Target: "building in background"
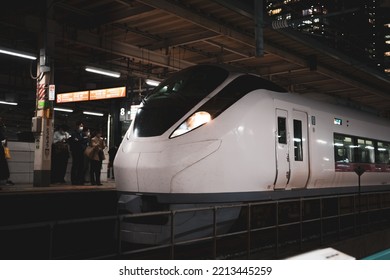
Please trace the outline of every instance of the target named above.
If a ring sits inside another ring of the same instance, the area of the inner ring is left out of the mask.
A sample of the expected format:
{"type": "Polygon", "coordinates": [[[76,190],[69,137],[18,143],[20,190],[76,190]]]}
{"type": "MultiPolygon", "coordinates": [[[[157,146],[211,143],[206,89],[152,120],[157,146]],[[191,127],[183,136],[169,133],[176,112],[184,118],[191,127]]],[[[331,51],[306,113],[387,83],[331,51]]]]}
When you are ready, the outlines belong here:
{"type": "Polygon", "coordinates": [[[380,21],[379,19],[379,24],[382,28],[382,33],[379,34],[379,37],[382,42],[381,47],[380,45],[379,51],[380,55],[383,55],[383,67],[386,74],[390,76],[390,0],[386,0],[381,2],[380,10],[379,15],[380,21]]]}
{"type": "Polygon", "coordinates": [[[266,5],[266,11],[273,21],[274,28],[282,28],[289,27],[315,38],[324,44],[340,51],[358,60],[371,66],[377,67],[381,71],[390,75],[390,0],[330,0],[326,1],[300,0],[267,0],[266,5]]]}

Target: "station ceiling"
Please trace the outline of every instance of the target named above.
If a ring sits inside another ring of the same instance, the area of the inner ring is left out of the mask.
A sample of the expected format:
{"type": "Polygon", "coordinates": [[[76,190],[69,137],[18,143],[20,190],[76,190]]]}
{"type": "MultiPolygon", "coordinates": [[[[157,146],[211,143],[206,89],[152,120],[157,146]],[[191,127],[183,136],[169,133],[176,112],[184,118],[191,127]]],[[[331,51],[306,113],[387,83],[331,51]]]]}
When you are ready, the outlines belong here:
{"type": "MultiPolygon", "coordinates": [[[[293,92],[361,108],[385,117],[390,117],[390,78],[374,68],[340,53],[307,36],[290,29],[273,29],[265,17],[261,31],[263,36],[255,37],[256,24],[251,1],[215,0],[189,0],[185,1],[163,0],[80,0],[26,1],[14,0],[2,8],[0,15],[0,46],[27,51],[39,54],[39,50],[45,46],[53,66],[56,93],[108,87],[125,86],[132,88],[136,99],[145,89],[144,79],[149,78],[160,80],[181,69],[201,63],[228,63],[258,74],[293,92]],[[85,72],[84,67],[89,65],[121,72],[121,78],[115,79],[85,72]],[[261,46],[255,38],[263,38],[263,55],[258,55],[255,50],[261,46]]],[[[0,54],[0,99],[16,99],[19,103],[19,111],[11,117],[17,121],[30,120],[35,107],[35,80],[30,77],[36,74],[36,63],[0,54]]],[[[110,104],[106,101],[71,105],[75,107],[97,108],[107,112],[110,104]]],[[[0,114],[12,113],[9,107],[0,106],[0,114]]]]}

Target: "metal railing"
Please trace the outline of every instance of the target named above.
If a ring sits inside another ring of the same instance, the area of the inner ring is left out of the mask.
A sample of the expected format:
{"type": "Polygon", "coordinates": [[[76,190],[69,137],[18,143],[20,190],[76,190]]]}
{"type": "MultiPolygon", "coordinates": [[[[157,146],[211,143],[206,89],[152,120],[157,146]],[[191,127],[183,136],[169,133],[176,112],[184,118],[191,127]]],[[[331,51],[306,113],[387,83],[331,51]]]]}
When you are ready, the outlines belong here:
{"type": "Polygon", "coordinates": [[[367,232],[390,227],[390,192],[383,192],[340,195],[238,204],[213,206],[199,208],[136,214],[127,214],[56,221],[49,221],[16,225],[0,226],[0,239],[2,243],[1,258],[48,259],[103,259],[148,258],[152,259],[201,258],[213,259],[222,258],[281,258],[294,251],[301,252],[311,247],[315,248],[331,242],[349,238],[367,232]],[[170,229],[170,239],[166,244],[148,245],[132,244],[122,240],[122,225],[130,219],[144,219],[153,217],[168,218],[170,229]],[[212,212],[209,230],[211,234],[186,240],[177,240],[175,220],[179,214],[199,212],[206,211],[212,212]],[[218,213],[226,208],[241,208],[240,217],[228,232],[219,232],[218,213]],[[181,247],[188,254],[191,247],[194,255],[179,253],[181,247]],[[203,251],[209,252],[205,257],[203,251]]]}

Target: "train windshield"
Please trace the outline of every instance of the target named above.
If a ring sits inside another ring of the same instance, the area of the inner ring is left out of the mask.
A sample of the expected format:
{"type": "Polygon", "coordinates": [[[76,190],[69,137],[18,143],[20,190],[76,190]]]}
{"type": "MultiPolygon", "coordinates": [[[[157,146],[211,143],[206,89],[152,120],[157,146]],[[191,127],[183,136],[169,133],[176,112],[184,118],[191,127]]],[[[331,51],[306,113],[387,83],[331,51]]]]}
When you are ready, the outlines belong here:
{"type": "Polygon", "coordinates": [[[228,75],[228,71],[214,66],[197,66],[179,72],[175,75],[165,81],[152,91],[144,100],[144,105],[159,99],[181,99],[188,102],[194,101],[199,102],[225,80],[228,75]]]}
{"type": "Polygon", "coordinates": [[[134,125],[134,132],[139,137],[148,137],[157,136],[162,134],[180,119],[192,108],[209,94],[228,77],[229,73],[227,70],[216,66],[206,65],[200,65],[185,69],[177,73],[162,83],[149,94],[145,98],[142,102],[143,106],[138,110],[134,125]]]}

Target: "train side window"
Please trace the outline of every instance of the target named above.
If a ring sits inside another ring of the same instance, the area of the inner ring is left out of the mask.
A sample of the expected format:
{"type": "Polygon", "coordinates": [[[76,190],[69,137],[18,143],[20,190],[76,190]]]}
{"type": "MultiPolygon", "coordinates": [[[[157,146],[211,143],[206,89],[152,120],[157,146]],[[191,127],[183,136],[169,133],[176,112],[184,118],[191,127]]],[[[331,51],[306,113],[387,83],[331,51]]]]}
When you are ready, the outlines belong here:
{"type": "Polygon", "coordinates": [[[278,117],[278,143],[283,144],[287,144],[287,133],[286,118],[282,117],[278,117]]]}
{"type": "Polygon", "coordinates": [[[375,150],[373,141],[371,140],[359,138],[357,139],[358,149],[358,154],[359,162],[364,163],[374,163],[375,161],[375,150]]]}
{"type": "Polygon", "coordinates": [[[380,163],[389,164],[390,162],[390,143],[382,142],[378,141],[377,143],[376,154],[376,163],[380,163]]]}
{"type": "Polygon", "coordinates": [[[295,161],[303,161],[303,154],[302,135],[302,121],[294,119],[294,151],[295,161]]]}
{"type": "Polygon", "coordinates": [[[346,163],[355,162],[355,151],[357,147],[353,138],[350,136],[343,135],[339,134],[334,134],[334,146],[335,162],[342,162],[346,163]]]}

